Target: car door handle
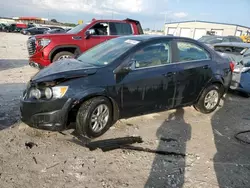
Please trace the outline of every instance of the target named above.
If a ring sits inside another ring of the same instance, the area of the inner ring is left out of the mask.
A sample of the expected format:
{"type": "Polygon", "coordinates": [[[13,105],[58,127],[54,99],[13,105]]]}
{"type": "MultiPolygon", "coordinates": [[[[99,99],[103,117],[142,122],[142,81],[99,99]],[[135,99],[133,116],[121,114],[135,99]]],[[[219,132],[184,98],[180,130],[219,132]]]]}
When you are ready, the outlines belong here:
{"type": "Polygon", "coordinates": [[[169,73],[164,73],[163,76],[167,77],[171,77],[177,73],[173,72],[167,72],[169,73]]]}
{"type": "Polygon", "coordinates": [[[207,65],[203,66],[203,69],[208,69],[209,67],[210,66],[207,65]]]}

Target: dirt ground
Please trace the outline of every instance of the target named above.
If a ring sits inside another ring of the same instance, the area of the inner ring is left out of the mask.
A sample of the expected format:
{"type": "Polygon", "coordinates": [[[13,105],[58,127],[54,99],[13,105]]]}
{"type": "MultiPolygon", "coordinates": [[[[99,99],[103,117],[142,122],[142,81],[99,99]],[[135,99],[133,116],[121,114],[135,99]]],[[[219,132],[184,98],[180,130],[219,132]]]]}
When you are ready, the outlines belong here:
{"type": "MultiPolygon", "coordinates": [[[[63,188],[81,188],[85,187],[92,188],[102,187],[106,188],[129,187],[133,188],[148,187],[159,188],[163,187],[206,188],[250,188],[250,149],[249,145],[237,142],[234,136],[238,131],[250,130],[250,113],[249,109],[250,99],[244,98],[235,94],[228,94],[225,100],[221,101],[221,106],[213,114],[205,115],[196,111],[191,107],[143,116],[119,121],[104,135],[97,140],[130,136],[141,136],[144,142],[140,144],[134,144],[137,146],[164,151],[183,153],[186,157],[171,155],[161,155],[153,153],[120,149],[104,153],[100,150],[90,151],[85,147],[75,143],[70,129],[62,133],[37,130],[30,128],[19,120],[19,99],[27,81],[37,70],[28,66],[26,44],[27,37],[19,34],[0,33],[0,187],[7,188],[17,188],[21,187],[34,188],[63,188]],[[26,141],[36,143],[31,149],[25,146],[26,141]]],[[[250,140],[250,135],[241,135],[246,139],[250,140]]]]}

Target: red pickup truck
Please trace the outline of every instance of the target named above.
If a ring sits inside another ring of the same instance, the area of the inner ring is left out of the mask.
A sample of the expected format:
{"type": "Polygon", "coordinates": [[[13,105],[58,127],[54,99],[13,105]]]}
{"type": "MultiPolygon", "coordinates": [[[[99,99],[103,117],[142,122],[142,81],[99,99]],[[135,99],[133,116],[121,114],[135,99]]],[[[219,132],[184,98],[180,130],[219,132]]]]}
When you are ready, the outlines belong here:
{"type": "Polygon", "coordinates": [[[135,20],[130,19],[120,20],[97,20],[93,19],[91,23],[87,24],[81,24],[70,30],[66,33],[54,34],[48,34],[36,35],[28,39],[27,44],[29,56],[29,63],[30,65],[38,68],[42,68],[50,64],[55,61],[65,58],[75,57],[79,55],[83,52],[91,48],[96,45],[113,38],[124,35],[138,35],[143,34],[143,31],[140,22],[135,20]]]}

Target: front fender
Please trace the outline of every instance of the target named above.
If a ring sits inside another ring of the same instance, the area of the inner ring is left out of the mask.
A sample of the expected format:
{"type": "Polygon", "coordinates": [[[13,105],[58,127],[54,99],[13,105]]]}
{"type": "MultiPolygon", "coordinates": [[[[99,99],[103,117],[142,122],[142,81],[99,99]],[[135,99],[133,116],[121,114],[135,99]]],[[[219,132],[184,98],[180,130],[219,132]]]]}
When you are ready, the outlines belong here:
{"type": "Polygon", "coordinates": [[[120,111],[119,107],[117,103],[112,97],[108,96],[107,92],[106,92],[105,88],[91,88],[86,90],[85,90],[76,94],[75,97],[76,104],[81,104],[86,101],[90,99],[91,98],[102,96],[105,97],[110,100],[110,101],[112,105],[113,116],[113,120],[114,122],[118,120],[120,116],[120,111]]]}

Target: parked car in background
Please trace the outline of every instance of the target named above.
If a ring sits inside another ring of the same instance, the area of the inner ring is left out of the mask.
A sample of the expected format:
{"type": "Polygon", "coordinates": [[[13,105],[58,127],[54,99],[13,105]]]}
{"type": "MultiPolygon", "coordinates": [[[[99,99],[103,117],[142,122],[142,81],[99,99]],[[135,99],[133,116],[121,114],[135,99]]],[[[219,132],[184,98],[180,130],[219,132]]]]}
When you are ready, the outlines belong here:
{"type": "Polygon", "coordinates": [[[53,29],[45,31],[44,34],[48,34],[61,33],[66,33],[66,30],[62,29],[64,28],[61,28],[57,29],[53,29]]]}
{"type": "Polygon", "coordinates": [[[28,45],[29,59],[30,65],[35,66],[41,68],[50,65],[51,63],[64,58],[68,58],[80,55],[83,52],[103,42],[116,37],[126,35],[139,35],[144,33],[142,29],[139,21],[134,20],[130,19],[125,20],[93,20],[92,23],[79,25],[65,33],[59,33],[51,35],[46,34],[33,37],[28,39],[28,45]]]}
{"type": "Polygon", "coordinates": [[[243,44],[243,40],[239,37],[235,36],[222,36],[210,35],[206,35],[208,36],[204,36],[199,39],[198,40],[198,41],[206,44],[210,46],[211,47],[215,44],[225,42],[242,42],[243,44]]]}
{"type": "Polygon", "coordinates": [[[32,28],[24,29],[20,32],[25,35],[33,35],[42,34],[46,31],[50,29],[46,27],[30,27],[32,28]]]}
{"type": "Polygon", "coordinates": [[[66,28],[65,31],[67,32],[71,30],[73,28],[66,28]]]}
{"type": "Polygon", "coordinates": [[[27,24],[19,23],[14,23],[16,24],[11,24],[6,26],[5,29],[6,32],[19,32],[24,29],[27,28],[27,24]]]}
{"type": "Polygon", "coordinates": [[[0,31],[5,31],[7,26],[6,24],[2,23],[0,23],[0,31]]]}
{"type": "Polygon", "coordinates": [[[214,49],[219,52],[225,53],[232,58],[235,62],[235,68],[233,73],[232,82],[230,88],[241,92],[247,97],[250,97],[250,44],[248,43],[220,43],[222,44],[218,44],[214,45],[214,49]]]}
{"type": "Polygon", "coordinates": [[[161,36],[139,35],[137,36],[127,36],[116,38],[109,40],[86,51],[76,59],[65,59],[55,62],[49,66],[39,71],[29,82],[21,100],[21,112],[22,120],[31,127],[50,130],[62,130],[66,128],[68,123],[76,121],[76,129],[79,134],[89,137],[98,137],[104,133],[119,119],[186,106],[194,105],[195,109],[203,113],[211,113],[216,109],[220,101],[220,99],[227,90],[230,84],[233,68],[233,64],[205,45],[195,40],[186,38],[167,36],[161,36]]]}

